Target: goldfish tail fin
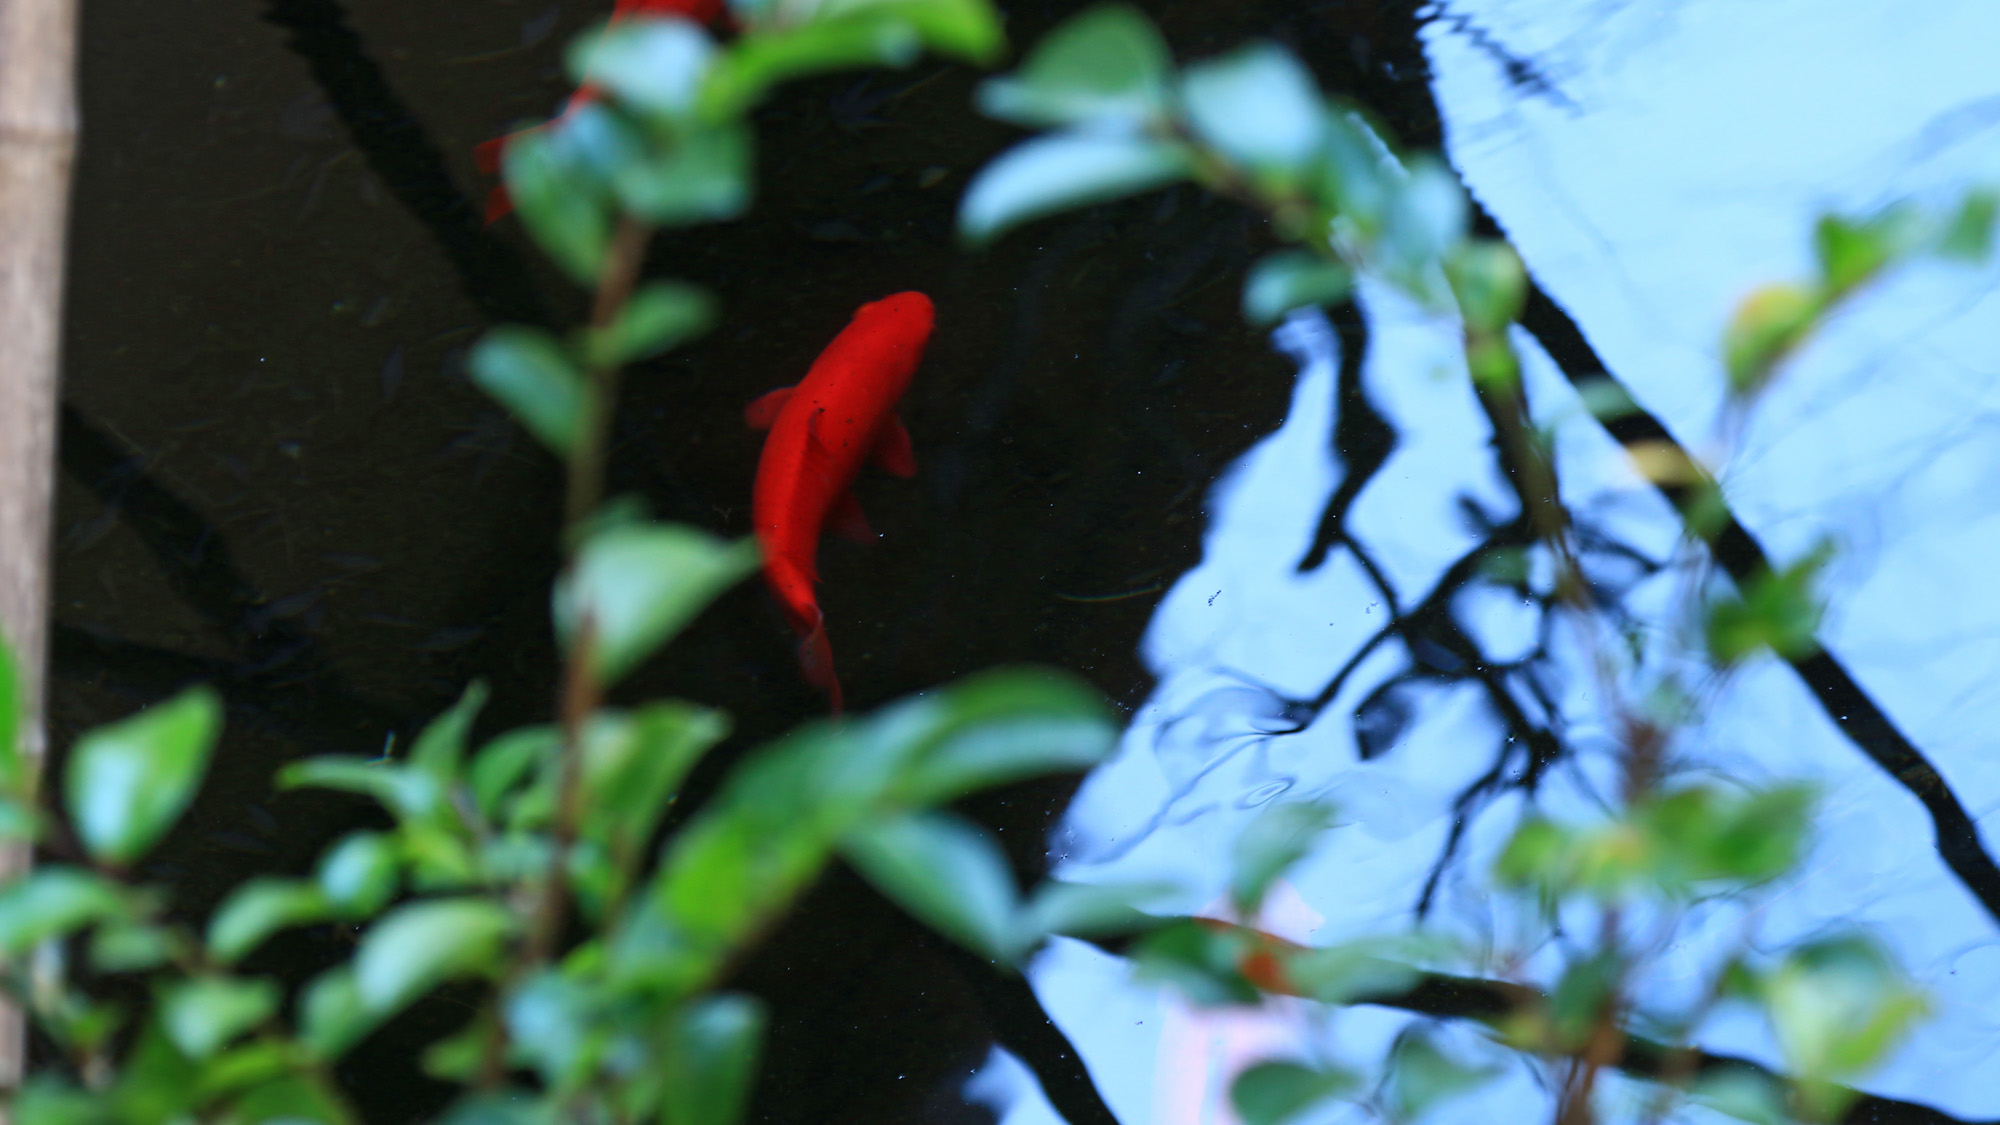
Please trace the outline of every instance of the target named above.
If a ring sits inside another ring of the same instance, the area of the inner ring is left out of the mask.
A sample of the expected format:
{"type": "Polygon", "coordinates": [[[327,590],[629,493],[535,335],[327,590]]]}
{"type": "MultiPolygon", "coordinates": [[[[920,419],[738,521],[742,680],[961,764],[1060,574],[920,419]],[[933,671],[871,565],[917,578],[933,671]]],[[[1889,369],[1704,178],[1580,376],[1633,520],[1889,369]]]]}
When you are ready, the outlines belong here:
{"type": "Polygon", "coordinates": [[[800,643],[799,656],[802,671],[807,681],[828,693],[833,716],[841,715],[843,707],[843,695],[834,668],[832,655],[823,620],[816,621],[811,631],[803,636],[800,643]]]}

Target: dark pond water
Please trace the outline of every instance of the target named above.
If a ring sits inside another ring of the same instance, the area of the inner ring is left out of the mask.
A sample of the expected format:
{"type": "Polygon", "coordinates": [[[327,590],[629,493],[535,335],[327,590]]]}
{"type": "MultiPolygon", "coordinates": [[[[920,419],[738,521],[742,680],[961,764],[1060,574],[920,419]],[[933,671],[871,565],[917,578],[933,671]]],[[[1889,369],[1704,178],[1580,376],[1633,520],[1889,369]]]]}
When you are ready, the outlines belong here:
{"type": "MultiPolygon", "coordinates": [[[[823,594],[851,705],[860,709],[997,662],[1038,660],[1076,669],[1132,713],[1126,744],[1058,824],[1076,780],[1021,787],[971,803],[1027,874],[1174,876],[1198,910],[1216,895],[1212,857],[1250,810],[1281,795],[1332,795],[1352,820],[1296,879],[1267,925],[1318,941],[1405,925],[1421,901],[1438,924],[1476,934],[1506,927],[1472,896],[1475,874],[1520,804],[1529,746],[1561,747],[1573,764],[1541,774],[1536,798],[1556,811],[1586,807],[1604,741],[1536,604],[1470,580],[1460,562],[1514,517],[1445,330],[1373,291],[1331,322],[1293,321],[1272,345],[1236,315],[1241,270],[1270,240],[1241,210],[1183,190],[1038,225],[975,257],[955,247],[950,220],[965,179],[1013,134],[968,112],[973,71],[929,62],[902,73],[835,77],[789,90],[760,113],[759,205],[749,219],[661,240],[651,267],[713,287],[727,311],[714,335],[629,379],[611,466],[613,490],[643,495],[659,516],[742,535],[758,439],[739,424],[742,403],[795,377],[861,301],[915,287],[937,300],[940,328],[905,408],[921,472],[862,487],[879,545],[826,547],[823,594]]],[[[546,608],[560,495],[555,466],[464,378],[465,348],[496,321],[573,322],[582,303],[508,224],[480,231],[471,146],[560,102],[559,49],[602,5],[397,0],[85,3],[85,145],[77,191],[57,563],[53,741],[201,679],[224,690],[231,728],[204,800],[151,868],[197,915],[249,874],[294,870],[368,814],[320,795],[274,795],[271,771],[302,754],[371,752],[425,722],[477,676],[495,684],[492,729],[540,719],[554,694],[546,608]]],[[[1670,514],[1575,403],[1568,380],[1609,366],[1675,435],[1699,448],[1717,431],[1716,332],[1748,285],[1801,272],[1813,213],[2000,177],[2000,90],[1986,61],[2000,18],[1976,0],[1930,6],[1773,4],[1750,20],[1722,0],[1457,3],[1430,19],[1407,3],[1146,3],[1184,57],[1275,35],[1419,149],[1443,145],[1554,300],[1533,319],[1535,409],[1559,433],[1571,498],[1603,533],[1603,575],[1642,606],[1672,545],[1670,514]]],[[[1824,530],[1841,538],[1828,647],[1864,698],[1938,771],[1974,819],[2000,806],[1992,680],[1990,377],[2000,373],[1992,273],[1917,271],[1872,297],[1799,364],[1741,437],[1728,479],[1732,504],[1771,555],[1792,558],[1824,530]]],[[[758,1122],[1213,1122],[1227,1060],[1303,1042],[1368,1062],[1406,1018],[1357,1010],[1330,1022],[1287,1008],[1209,1023],[1126,981],[1112,957],[1062,943],[1021,982],[954,951],[836,871],[736,982],[776,1006],[758,1122]]],[[[1928,811],[1830,719],[1826,692],[1773,663],[1716,700],[1701,760],[1752,776],[1815,776],[1827,791],[1828,835],[1808,879],[1769,911],[1773,942],[1845,917],[1881,925],[1939,997],[1941,1017],[1869,1087],[1973,1117],[1999,1117],[1994,916],[1938,858],[1928,811]]],[[[735,754],[819,711],[773,606],[746,584],[623,690],[633,699],[672,693],[732,710],[740,731],[693,786],[696,799],[735,754]]],[[[443,998],[375,1037],[343,1073],[375,1122],[419,1120],[437,1105],[410,1052],[468,1014],[443,998]]],[[[342,952],[343,935],[319,932],[274,945],[260,967],[303,977],[342,952]]],[[[1522,1067],[1469,1120],[1534,1119],[1542,1088],[1522,1067]]],[[[1006,4],[1011,39],[1027,44],[1080,4],[1006,4]]],[[[1711,1046],[1769,1057],[1754,1028],[1717,1026],[1711,1046]]]]}

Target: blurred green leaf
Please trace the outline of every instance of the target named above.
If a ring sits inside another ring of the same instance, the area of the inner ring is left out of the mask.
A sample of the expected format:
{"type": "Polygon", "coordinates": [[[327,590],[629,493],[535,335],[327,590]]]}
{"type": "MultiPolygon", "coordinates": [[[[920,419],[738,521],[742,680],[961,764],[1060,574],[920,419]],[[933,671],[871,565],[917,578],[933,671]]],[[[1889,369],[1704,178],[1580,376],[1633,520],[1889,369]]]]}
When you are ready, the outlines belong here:
{"type": "Polygon", "coordinates": [[[467,775],[478,811],[490,822],[502,819],[503,802],[520,784],[540,767],[551,765],[560,751],[561,734],[549,724],[518,728],[499,735],[477,752],[467,775]]]}
{"type": "Polygon", "coordinates": [[[724,122],[711,125],[690,126],[676,132],[671,139],[650,144],[643,152],[620,164],[612,173],[612,183],[619,200],[638,217],[656,225],[671,226],[728,220],[741,215],[750,203],[754,151],[753,134],[740,122],[724,122]]]}
{"type": "Polygon", "coordinates": [[[1245,281],[1242,302],[1244,317],[1254,325],[1269,325],[1296,308],[1333,305],[1347,298],[1353,287],[1353,271],[1343,263],[1308,250],[1279,250],[1263,257],[1252,267],[1245,281]]]}
{"type": "Polygon", "coordinates": [[[159,967],[172,959],[174,945],[167,931],[160,927],[131,920],[119,920],[99,927],[92,935],[89,952],[89,963],[95,971],[103,973],[126,973],[143,972],[159,967]]]}
{"type": "Polygon", "coordinates": [[[1968,194],[1947,222],[1938,244],[1938,252],[1948,258],[1981,263],[1990,255],[1994,237],[1996,215],[2000,215],[2000,194],[1990,190],[1976,190],[1968,194]]]}
{"type": "Polygon", "coordinates": [[[591,365],[602,368],[612,368],[667,352],[706,331],[715,318],[715,302],[706,290],[683,282],[659,281],[639,286],[611,326],[589,332],[584,349],[591,365]]]}
{"type": "Polygon", "coordinates": [[[1033,129],[1090,123],[1100,126],[1116,123],[1139,125],[1162,119],[1168,107],[1168,78],[1173,64],[1167,46],[1150,19],[1130,5],[1115,3],[1096,6],[1066,21],[1041,39],[1014,74],[989,80],[978,89],[977,105],[984,114],[1033,129]]]}
{"type": "Polygon", "coordinates": [[[259,1123],[266,1125],[354,1125],[360,1120],[342,1104],[329,1083],[317,1082],[295,1074],[281,1074],[243,1093],[231,1106],[230,1122],[259,1123]]]}
{"type": "Polygon", "coordinates": [[[1340,224],[1364,242],[1374,237],[1386,221],[1389,204],[1395,194],[1386,145],[1354,108],[1332,106],[1324,122],[1325,133],[1323,150],[1311,186],[1320,204],[1340,217],[1340,224]]]}
{"type": "Polygon", "coordinates": [[[197,1085],[197,1096],[205,1100],[240,1092],[246,1088],[280,1079],[292,1069],[293,1057],[288,1044],[275,1038],[252,1040],[209,1059],[202,1068],[197,1085]]]}
{"type": "Polygon", "coordinates": [[[1271,805],[1241,832],[1235,842],[1232,855],[1231,901],[1241,917],[1254,916],[1271,884],[1312,851],[1320,836],[1333,822],[1334,808],[1311,800],[1271,805]]]}
{"type": "Polygon", "coordinates": [[[434,1125],[558,1125],[558,1119],[551,1115],[543,1099],[530,1090],[500,1090],[475,1092],[457,1101],[434,1125]]]}
{"type": "Polygon", "coordinates": [[[1347,1094],[1359,1085],[1357,1076],[1343,1070],[1318,1068],[1287,1061],[1268,1061],[1243,1069],[1232,1081],[1230,1092],[1231,1104],[1245,1125],[1283,1125],[1330,1100],[1347,1094]]]}
{"type": "Polygon", "coordinates": [[[1398,1036],[1388,1060],[1390,1100],[1398,1119],[1408,1121],[1422,1116],[1439,1103],[1465,1094],[1485,1084],[1498,1074],[1495,1068],[1464,1063],[1443,1049],[1430,1029],[1417,1025],[1398,1036]]]}
{"type": "Polygon", "coordinates": [[[1610,1007],[1626,968],[1618,952],[1614,949],[1599,951],[1570,961],[1550,996],[1548,1008],[1552,1028],[1557,1038],[1557,1048],[1565,1052],[1581,1048],[1588,1040],[1600,1021],[1611,1016],[1610,1007]]]}
{"type": "Polygon", "coordinates": [[[368,918],[384,907],[395,893],[400,873],[396,846],[393,839],[380,833],[363,831],[350,834],[323,855],[317,874],[318,888],[333,911],[341,917],[351,919],[368,918]]]}
{"type": "Polygon", "coordinates": [[[761,1004],[747,996],[724,994],[707,997],[695,1003],[676,1020],[666,1046],[663,1125],[736,1125],[747,1107],[766,1019],[761,1004]]]}
{"type": "Polygon", "coordinates": [[[1345,1004],[1364,997],[1393,995],[1415,986],[1423,974],[1404,959],[1430,952],[1426,947],[1405,942],[1364,940],[1294,952],[1283,958],[1282,973],[1301,995],[1329,1004],[1345,1004]]]}
{"type": "Polygon", "coordinates": [[[1752,291],[1738,306],[1724,332],[1723,349],[1730,390],[1737,395],[1751,394],[1767,383],[1777,363],[1806,337],[1825,305],[1821,294],[1797,285],[1780,283],[1762,286],[1752,291]]]}
{"type": "Polygon", "coordinates": [[[1815,227],[1815,243],[1825,291],[1835,298],[1866,281],[1912,248],[1919,229],[1917,212],[1907,204],[1896,204],[1863,220],[1852,221],[1837,215],[1824,215],[1815,227]]]}
{"type": "Polygon", "coordinates": [[[1803,558],[1775,573],[1767,571],[1753,577],[1739,597],[1721,596],[1709,604],[1706,636],[1710,657],[1722,667],[1735,665],[1766,648],[1785,658],[1806,657],[1818,649],[1816,636],[1823,609],[1813,585],[1833,554],[1831,543],[1823,542],[1803,558]]]}
{"type": "Polygon", "coordinates": [[[1504,241],[1482,239],[1462,243],[1446,262],[1446,272],[1467,328],[1483,333],[1501,333],[1519,317],[1524,306],[1527,284],[1525,269],[1518,256],[1504,241]]]}
{"type": "Polygon", "coordinates": [[[899,21],[914,29],[926,47],[941,54],[981,66],[993,64],[1004,51],[1006,46],[999,15],[989,0],[829,0],[820,10],[846,18],[889,19],[899,21]]]}
{"type": "Polygon", "coordinates": [[[1221,57],[1187,66],[1182,75],[1182,99],[1195,136],[1225,159],[1244,168],[1264,184],[1282,189],[1303,181],[1311,161],[1320,153],[1325,136],[1327,109],[1312,75],[1289,50],[1272,43],[1252,43],[1221,57]]]}
{"type": "Polygon", "coordinates": [[[961,818],[945,814],[915,814],[862,826],[843,841],[843,853],[878,890],[933,928],[993,960],[1010,961],[1021,951],[1015,948],[1018,890],[1004,854],[988,831],[961,818]]]}
{"type": "Polygon", "coordinates": [[[300,1040],[319,1059],[330,1062],[337,1059],[373,1029],[387,1013],[378,1013],[363,1002],[358,988],[354,966],[343,963],[322,973],[305,987],[300,998],[300,1040]]]}
{"type": "Polygon", "coordinates": [[[484,682],[474,681],[453,707],[427,725],[411,748],[408,759],[411,767],[436,777],[440,782],[448,784],[456,778],[472,727],[490,692],[484,682]]]}
{"type": "Polygon", "coordinates": [[[514,931],[514,920],[506,910],[493,902],[474,898],[450,898],[419,901],[402,906],[375,923],[364,936],[354,961],[354,982],[358,999],[370,1013],[392,1014],[451,976],[488,973],[498,967],[505,940],[514,931]]]}
{"type": "Polygon", "coordinates": [[[323,788],[356,793],[374,798],[402,821],[416,821],[450,816],[446,786],[430,775],[392,761],[344,756],[326,756],[306,759],[289,764],[279,771],[278,782],[284,788],[323,788]]]}
{"type": "Polygon", "coordinates": [[[921,55],[924,43],[919,29],[892,15],[863,13],[847,17],[827,19],[765,32],[743,38],[715,60],[703,92],[702,107],[706,121],[726,122],[746,114],[777,84],[830,71],[869,66],[900,68],[910,65],[921,55]]]}
{"type": "Polygon", "coordinates": [[[193,1103],[200,1075],[199,1066],[172,1043],[158,1019],[146,1024],[109,1093],[99,1092],[113,1112],[109,1115],[122,1123],[177,1123],[186,1119],[188,1107],[193,1103]]]}
{"type": "Polygon", "coordinates": [[[557,631],[566,648],[575,645],[578,629],[587,617],[593,630],[589,654],[591,673],[604,686],[615,682],[672,637],[726,589],[757,569],[759,552],[753,540],[731,542],[687,526],[658,524],[646,526],[627,525],[602,531],[584,544],[556,589],[554,611],[557,631]]]}
{"type": "Polygon", "coordinates": [[[573,40],[567,52],[568,72],[580,83],[594,83],[610,91],[619,101],[645,115],[672,118],[692,115],[717,47],[705,30],[691,20],[649,18],[625,21],[593,34],[586,33],[573,40]]]}
{"type": "Polygon", "coordinates": [[[1655,796],[1634,809],[1635,818],[1650,837],[1663,865],[1657,876],[1664,890],[1673,891],[1706,881],[1727,880],[1754,886],[1790,871],[1798,861],[1811,828],[1812,792],[1805,786],[1786,786],[1729,797],[1708,786],[1686,786],[1655,796]]]}
{"type": "Polygon", "coordinates": [[[505,148],[503,163],[504,180],[522,220],[539,246],[576,282],[587,285],[595,283],[609,244],[613,215],[606,187],[576,147],[560,145],[553,134],[573,126],[575,121],[566,121],[515,135],[505,148]]]}
{"type": "Polygon", "coordinates": [[[1536,816],[1527,819],[1518,827],[1496,862],[1494,875],[1505,886],[1539,888],[1557,892],[1567,890],[1571,875],[1574,842],[1568,830],[1542,817],[1536,816]]]}
{"type": "Polygon", "coordinates": [[[182,1052],[197,1060],[205,1058],[273,1015],[281,997],[276,983],[268,980],[251,980],[217,976],[204,976],[163,985],[160,996],[160,1016],[165,1033],[182,1052]]]}
{"type": "Polygon", "coordinates": [[[101,1094],[77,1088],[58,1077],[44,1074],[27,1076],[9,1106],[16,1125],[114,1125],[117,1119],[101,1094]]]}
{"type": "Polygon", "coordinates": [[[1394,267],[1411,275],[1443,262],[1465,239],[1470,205],[1456,174],[1436,157],[1418,156],[1408,162],[1408,175],[1389,203],[1383,234],[1394,267]]]}
{"type": "Polygon", "coordinates": [[[559,341],[544,331],[517,325],[503,325],[488,332],[475,346],[469,359],[473,381],[512,413],[536,438],[559,456],[570,457],[582,435],[585,393],[583,379],[559,341]]]}
{"type": "Polygon", "coordinates": [[[1189,176],[1192,166],[1188,149],[1177,143],[1142,136],[1071,130],[1036,137],[1011,148],[977,172],[960,204],[959,224],[962,235],[976,243],[988,242],[1011,228],[1044,215],[1154,190],[1189,176]]]}
{"type": "Polygon", "coordinates": [[[1744,1066],[1725,1066],[1705,1072],[1695,1082],[1690,1094],[1696,1101],[1714,1110],[1757,1125],[1791,1125],[1794,1119],[1788,1110],[1785,1091],[1765,1075],[1744,1066]]]}
{"type": "Polygon", "coordinates": [[[1162,920],[1141,908],[1174,894],[1177,888],[1169,884],[1081,884],[1049,879],[1036,886],[1027,901],[1022,917],[1026,931],[1020,943],[1024,947],[1046,935],[1057,934],[1079,937],[1136,933],[1158,927],[1162,920]]]}
{"type": "Polygon", "coordinates": [[[591,811],[582,826],[582,837],[603,847],[623,870],[634,867],[686,775],[703,754],[729,734],[729,721],[722,713],[677,701],[651,705],[630,715],[600,713],[585,738],[580,794],[583,806],[591,811]]]}
{"type": "Polygon", "coordinates": [[[71,752],[65,778],[68,813],[79,837],[94,859],[122,866],[138,858],[164,835],[191,800],[201,780],[222,721],[221,700],[212,690],[202,687],[189,690],[132,717],[85,733],[71,752]]]}
{"type": "Polygon", "coordinates": [[[555,970],[542,970],[514,990],[504,999],[504,1013],[510,1042],[517,1055],[534,1067],[551,1090],[572,1089],[588,1077],[581,1065],[590,1059],[594,1040],[602,1037],[605,1018],[586,990],[567,975],[555,970]]]}
{"type": "Polygon", "coordinates": [[[322,921],[330,915],[329,905],[318,887],[300,880],[260,877],[249,881],[232,893],[212,915],[207,932],[207,942],[211,955],[222,964],[231,964],[251,952],[277,931],[288,927],[322,921]]]}
{"type": "Polygon", "coordinates": [[[43,941],[60,937],[99,921],[122,917],[128,912],[117,885],[87,870],[61,866],[43,866],[0,888],[0,955],[15,957],[43,941]]]}
{"type": "Polygon", "coordinates": [[[1766,1011],[1793,1076],[1829,1083],[1858,1074],[1885,1057],[1929,1009],[1925,998],[1908,980],[1890,954],[1875,942],[1855,934],[1810,941],[1789,951],[1782,963],[1764,977],[1763,994],[1766,1011]]]}
{"type": "Polygon", "coordinates": [[[887,755],[895,762],[894,797],[913,806],[939,805],[973,792],[1050,773],[1085,770],[1103,760],[1115,746],[1117,731],[1099,694],[1076,679],[1033,668],[1000,668],[978,673],[940,690],[884,710],[857,733],[865,741],[903,742],[887,755]]]}
{"type": "Polygon", "coordinates": [[[1238,962],[1244,950],[1243,941],[1229,932],[1220,932],[1198,922],[1183,922],[1162,927],[1142,937],[1133,947],[1131,955],[1135,981],[1157,981],[1174,985],[1194,1004],[1203,1007],[1257,1003],[1261,993],[1245,977],[1238,962]]]}

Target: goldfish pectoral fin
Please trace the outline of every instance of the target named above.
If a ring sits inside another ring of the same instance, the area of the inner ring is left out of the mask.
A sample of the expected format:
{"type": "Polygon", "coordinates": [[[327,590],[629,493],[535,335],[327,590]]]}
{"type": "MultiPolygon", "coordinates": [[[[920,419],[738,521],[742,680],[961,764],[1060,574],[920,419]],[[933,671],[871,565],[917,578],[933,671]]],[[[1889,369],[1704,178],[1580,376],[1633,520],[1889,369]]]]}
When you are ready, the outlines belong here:
{"type": "Polygon", "coordinates": [[[835,534],[850,541],[865,544],[874,543],[879,537],[869,524],[855,496],[851,491],[843,494],[834,504],[827,514],[827,528],[835,534]]]}
{"type": "Polygon", "coordinates": [[[896,477],[908,479],[915,475],[916,467],[911,436],[899,418],[891,413],[870,452],[871,462],[896,477]]]}
{"type": "Polygon", "coordinates": [[[829,642],[822,620],[801,638],[799,652],[801,670],[807,682],[828,693],[832,713],[838,715],[842,712],[842,692],[834,668],[829,642]]]}
{"type": "Polygon", "coordinates": [[[744,420],[752,429],[764,430],[770,428],[792,392],[793,387],[784,387],[769,392],[752,401],[744,410],[744,420]]]}

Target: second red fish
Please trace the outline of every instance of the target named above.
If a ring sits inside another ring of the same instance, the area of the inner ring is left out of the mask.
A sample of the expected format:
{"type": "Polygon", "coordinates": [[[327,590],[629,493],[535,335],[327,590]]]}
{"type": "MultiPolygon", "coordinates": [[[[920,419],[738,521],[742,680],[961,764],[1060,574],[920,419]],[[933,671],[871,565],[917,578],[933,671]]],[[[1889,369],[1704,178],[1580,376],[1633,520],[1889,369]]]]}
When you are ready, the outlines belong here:
{"type": "Polygon", "coordinates": [[[875,539],[850,489],[864,461],[871,461],[898,477],[913,477],[915,465],[910,436],[894,412],[918,366],[933,327],[935,310],[928,296],[912,290],[861,306],[848,326],[824,349],[797,387],[780,388],[748,405],[744,419],[753,427],[769,429],[755,479],[752,514],[756,534],[764,553],[764,575],[800,642],[800,662],[807,679],[827,692],[834,714],[841,712],[842,695],[815,590],[817,547],[823,528],[863,542],[875,539]]]}

